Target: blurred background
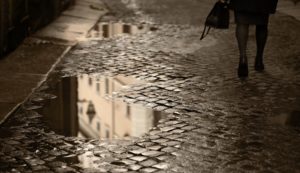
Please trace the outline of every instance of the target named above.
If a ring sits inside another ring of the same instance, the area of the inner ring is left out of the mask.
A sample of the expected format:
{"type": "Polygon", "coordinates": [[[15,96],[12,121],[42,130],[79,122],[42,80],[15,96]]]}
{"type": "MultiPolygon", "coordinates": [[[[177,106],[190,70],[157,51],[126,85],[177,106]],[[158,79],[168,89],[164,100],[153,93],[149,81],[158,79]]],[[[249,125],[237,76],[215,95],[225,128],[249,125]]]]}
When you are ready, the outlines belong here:
{"type": "Polygon", "coordinates": [[[10,51],[16,48],[23,39],[29,34],[44,26],[52,21],[59,16],[62,11],[71,5],[75,4],[75,0],[1,0],[0,3],[0,57],[10,51]]]}

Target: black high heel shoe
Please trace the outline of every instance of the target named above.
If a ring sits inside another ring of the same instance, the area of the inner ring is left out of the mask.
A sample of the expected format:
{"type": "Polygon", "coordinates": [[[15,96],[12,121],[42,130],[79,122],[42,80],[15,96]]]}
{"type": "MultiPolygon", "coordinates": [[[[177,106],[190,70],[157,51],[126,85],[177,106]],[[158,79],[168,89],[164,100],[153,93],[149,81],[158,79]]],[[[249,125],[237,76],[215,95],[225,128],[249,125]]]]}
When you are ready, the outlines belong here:
{"type": "Polygon", "coordinates": [[[240,78],[244,78],[248,77],[248,67],[247,63],[240,63],[238,69],[238,77],[240,78]]]}
{"type": "Polygon", "coordinates": [[[259,72],[265,71],[264,70],[264,64],[261,62],[255,61],[255,70],[259,72]]]}
{"type": "Polygon", "coordinates": [[[256,57],[254,66],[256,71],[260,72],[264,71],[264,67],[263,60],[264,59],[256,57]]]}

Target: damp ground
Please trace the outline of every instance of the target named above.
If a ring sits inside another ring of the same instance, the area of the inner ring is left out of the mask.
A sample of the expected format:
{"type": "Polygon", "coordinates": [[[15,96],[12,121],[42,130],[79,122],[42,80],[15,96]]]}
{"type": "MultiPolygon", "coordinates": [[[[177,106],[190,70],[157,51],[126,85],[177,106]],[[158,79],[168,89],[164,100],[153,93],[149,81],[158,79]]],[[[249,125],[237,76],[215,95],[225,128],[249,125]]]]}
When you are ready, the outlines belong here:
{"type": "MultiPolygon", "coordinates": [[[[142,105],[144,108],[166,113],[165,117],[147,133],[139,137],[106,140],[105,125],[100,124],[100,131],[105,133],[99,139],[78,137],[78,130],[73,137],[67,137],[50,126],[42,114],[36,112],[46,105],[42,100],[51,99],[55,105],[55,99],[62,98],[50,91],[58,84],[64,86],[55,79],[51,79],[36,92],[32,96],[1,128],[1,137],[0,168],[2,172],[196,172],[300,172],[300,154],[299,121],[300,90],[298,48],[300,37],[299,33],[300,23],[292,18],[278,13],[270,19],[270,33],[265,55],[266,72],[260,73],[254,72],[255,43],[252,30],[249,39],[249,64],[250,74],[248,80],[242,81],[237,78],[236,70],[238,62],[238,53],[234,36],[234,26],[225,31],[214,31],[203,41],[198,41],[202,30],[194,25],[200,14],[198,26],[203,22],[210,8],[200,9],[213,6],[213,2],[208,0],[198,1],[189,0],[185,1],[177,0],[167,1],[149,0],[141,1],[124,1],[125,5],[136,10],[134,14],[139,14],[136,24],[150,18],[158,23],[156,31],[98,39],[87,40],[80,43],[69,52],[59,65],[57,71],[67,80],[60,80],[67,83],[73,80],[84,79],[86,87],[93,87],[90,91],[96,92],[91,96],[97,96],[97,90],[105,98],[106,92],[105,76],[114,77],[121,75],[143,81],[139,84],[124,88],[111,96],[122,98],[126,105],[142,105]],[[85,74],[93,77],[96,73],[96,80],[91,80],[85,74]],[[167,10],[169,6],[173,9],[167,10]]],[[[96,122],[96,114],[102,111],[96,109],[96,103],[89,104],[91,100],[87,99],[82,109],[87,122],[96,122]]],[[[126,10],[122,13],[123,4],[116,1],[107,1],[108,7],[122,18],[126,18],[126,10]]],[[[123,117],[133,110],[124,107],[123,117]]],[[[74,111],[81,112],[78,106],[74,111]]],[[[105,122],[101,116],[100,123],[105,122]]],[[[94,127],[97,131],[97,122],[94,127]]]]}

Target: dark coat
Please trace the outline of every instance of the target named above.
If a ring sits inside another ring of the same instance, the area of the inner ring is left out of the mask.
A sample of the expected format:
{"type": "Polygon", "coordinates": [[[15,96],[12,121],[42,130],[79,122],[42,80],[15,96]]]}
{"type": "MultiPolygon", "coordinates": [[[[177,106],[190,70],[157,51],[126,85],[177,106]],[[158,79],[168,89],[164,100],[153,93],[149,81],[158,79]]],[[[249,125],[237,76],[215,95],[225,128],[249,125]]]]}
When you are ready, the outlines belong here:
{"type": "Polygon", "coordinates": [[[243,12],[255,13],[262,14],[260,13],[268,14],[275,13],[278,1],[279,0],[231,0],[230,2],[230,6],[234,11],[243,12]]]}

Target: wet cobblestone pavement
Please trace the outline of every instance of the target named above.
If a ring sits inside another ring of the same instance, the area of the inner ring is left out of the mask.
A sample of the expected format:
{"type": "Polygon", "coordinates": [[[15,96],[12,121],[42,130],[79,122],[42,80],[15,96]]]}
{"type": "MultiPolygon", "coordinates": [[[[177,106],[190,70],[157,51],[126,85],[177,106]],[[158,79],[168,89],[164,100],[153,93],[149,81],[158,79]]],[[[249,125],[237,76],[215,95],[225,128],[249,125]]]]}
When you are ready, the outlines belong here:
{"type": "MultiPolygon", "coordinates": [[[[228,31],[215,31],[203,41],[199,40],[201,28],[190,21],[172,20],[181,17],[185,19],[190,14],[198,13],[194,11],[177,14],[161,14],[165,21],[157,20],[160,14],[158,11],[151,19],[151,7],[156,7],[159,3],[153,0],[151,5],[141,3],[136,13],[138,17],[133,22],[138,25],[146,19],[151,20],[152,31],[140,34],[102,39],[88,40],[77,45],[63,60],[54,73],[66,77],[87,74],[105,74],[111,76],[122,75],[134,77],[147,82],[124,89],[116,95],[128,103],[139,104],[167,114],[166,118],[159,121],[159,124],[142,137],[118,140],[88,139],[62,136],[55,133],[44,123],[42,116],[35,111],[57,96],[45,92],[59,79],[54,74],[0,129],[0,172],[300,172],[300,62],[299,58],[300,52],[300,22],[281,14],[271,17],[269,41],[265,53],[266,72],[256,73],[253,66],[255,53],[254,34],[250,36],[251,41],[249,45],[250,75],[246,81],[238,79],[236,73],[238,59],[233,27],[228,31]]],[[[186,4],[202,6],[210,6],[211,2],[204,1],[200,2],[189,0],[186,4]]],[[[121,5],[112,1],[109,5],[112,10],[119,9],[121,5]]],[[[130,20],[134,19],[131,12],[130,20]]],[[[204,17],[206,12],[200,12],[204,17]]],[[[124,17],[125,21],[130,19],[124,17]]]]}

